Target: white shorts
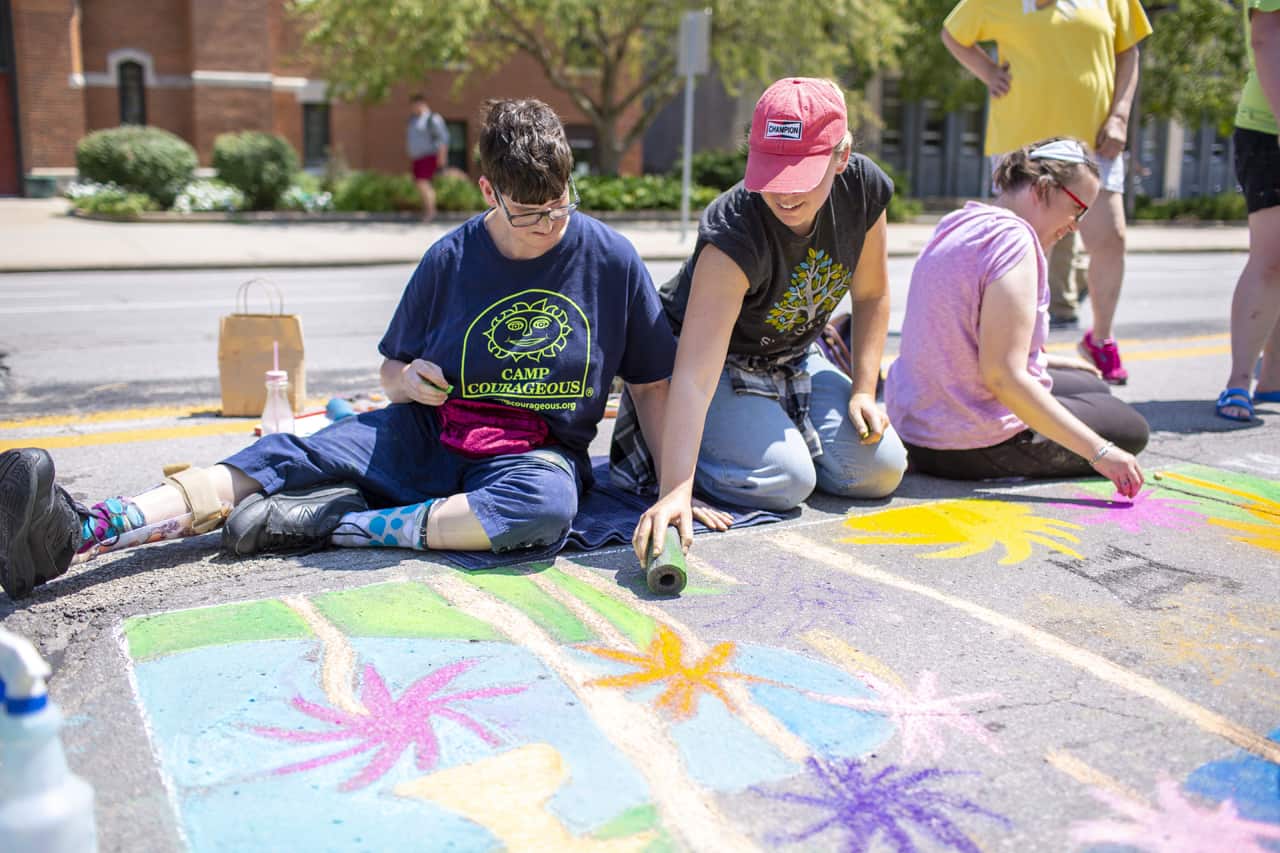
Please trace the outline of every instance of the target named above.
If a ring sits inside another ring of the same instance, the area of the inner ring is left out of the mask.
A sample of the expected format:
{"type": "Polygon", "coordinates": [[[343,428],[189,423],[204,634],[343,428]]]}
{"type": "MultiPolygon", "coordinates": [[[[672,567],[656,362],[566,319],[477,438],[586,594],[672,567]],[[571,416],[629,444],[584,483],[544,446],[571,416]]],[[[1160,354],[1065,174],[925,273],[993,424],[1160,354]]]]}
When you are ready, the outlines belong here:
{"type": "MultiPolygon", "coordinates": [[[[1124,153],[1123,155],[1113,158],[1105,158],[1094,155],[1094,160],[1099,169],[1102,190],[1120,193],[1124,191],[1125,173],[1124,153]]],[[[1005,155],[991,155],[989,159],[991,170],[993,174],[999,163],[1005,155]]]]}

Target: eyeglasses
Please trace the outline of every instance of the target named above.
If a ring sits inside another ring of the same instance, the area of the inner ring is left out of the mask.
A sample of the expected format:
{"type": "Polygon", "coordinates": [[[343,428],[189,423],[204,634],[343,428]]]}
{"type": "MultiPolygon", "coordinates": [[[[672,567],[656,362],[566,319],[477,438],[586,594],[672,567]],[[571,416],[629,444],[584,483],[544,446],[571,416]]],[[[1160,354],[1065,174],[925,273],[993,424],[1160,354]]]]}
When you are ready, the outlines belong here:
{"type": "Polygon", "coordinates": [[[1058,183],[1058,187],[1077,205],[1080,207],[1080,211],[1074,215],[1075,222],[1078,223],[1083,219],[1088,212],[1089,208],[1081,199],[1068,189],[1065,185],[1058,183]]]}
{"type": "Polygon", "coordinates": [[[549,221],[555,222],[565,219],[579,207],[580,199],[574,181],[570,176],[569,183],[571,195],[571,203],[565,206],[547,209],[533,212],[512,214],[503,199],[501,192],[494,188],[494,193],[510,225],[515,228],[525,228],[534,226],[540,223],[545,216],[549,221]]]}

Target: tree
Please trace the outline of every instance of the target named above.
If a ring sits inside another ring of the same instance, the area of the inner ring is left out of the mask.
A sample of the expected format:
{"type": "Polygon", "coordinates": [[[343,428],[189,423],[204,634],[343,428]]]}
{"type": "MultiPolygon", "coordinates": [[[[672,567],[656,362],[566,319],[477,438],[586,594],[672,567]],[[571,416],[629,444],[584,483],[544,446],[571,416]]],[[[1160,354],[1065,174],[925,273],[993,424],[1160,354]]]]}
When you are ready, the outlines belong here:
{"type": "Polygon", "coordinates": [[[1156,116],[1176,119],[1194,128],[1206,119],[1217,125],[1220,134],[1227,135],[1232,125],[1237,102],[1247,70],[1240,3],[1227,0],[1178,0],[1173,2],[1147,4],[1146,9],[1153,26],[1153,35],[1142,45],[1143,65],[1141,86],[1143,111],[1156,116]]]}
{"type": "MultiPolygon", "coordinates": [[[[306,43],[322,66],[334,97],[372,101],[384,99],[396,83],[421,79],[424,69],[462,65],[470,73],[485,73],[519,52],[533,58],[553,86],[567,94],[596,130],[595,168],[605,174],[616,174],[623,153],[642,136],[661,110],[679,92],[682,80],[676,73],[675,40],[686,5],[649,0],[294,0],[293,8],[308,24],[306,43]]],[[[855,119],[869,116],[858,88],[878,69],[891,65],[904,30],[899,4],[867,0],[705,0],[712,12],[711,55],[721,79],[732,91],[792,73],[841,79],[851,87],[850,102],[855,119]]]]}

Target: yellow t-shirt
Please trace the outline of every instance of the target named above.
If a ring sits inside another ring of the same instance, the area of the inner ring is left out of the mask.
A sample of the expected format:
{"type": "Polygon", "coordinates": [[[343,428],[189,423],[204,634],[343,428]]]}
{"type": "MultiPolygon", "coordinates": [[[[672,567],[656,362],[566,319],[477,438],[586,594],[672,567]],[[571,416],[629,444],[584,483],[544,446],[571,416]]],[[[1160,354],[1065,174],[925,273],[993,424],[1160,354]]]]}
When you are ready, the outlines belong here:
{"type": "Polygon", "coordinates": [[[1240,99],[1235,120],[1236,127],[1272,134],[1280,133],[1280,127],[1258,79],[1257,67],[1250,40],[1250,21],[1249,14],[1251,10],[1272,13],[1280,11],[1280,0],[1248,0],[1242,7],[1245,25],[1245,37],[1249,60],[1249,74],[1240,99]]]}
{"type": "Polygon", "coordinates": [[[1115,84],[1115,56],[1151,34],[1151,26],[1138,0],[960,0],[943,24],[955,41],[967,46],[980,41],[996,41],[1000,63],[1009,62],[1011,82],[1008,94],[991,100],[985,146],[987,155],[1003,153],[1050,136],[1072,136],[1092,145],[1111,108],[1115,84]]]}

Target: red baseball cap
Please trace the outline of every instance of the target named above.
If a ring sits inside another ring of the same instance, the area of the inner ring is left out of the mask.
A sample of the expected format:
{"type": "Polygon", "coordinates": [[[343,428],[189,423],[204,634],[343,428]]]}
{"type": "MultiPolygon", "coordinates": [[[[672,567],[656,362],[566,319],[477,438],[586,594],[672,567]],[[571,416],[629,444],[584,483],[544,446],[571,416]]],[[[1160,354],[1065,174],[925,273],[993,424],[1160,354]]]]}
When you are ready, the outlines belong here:
{"type": "Polygon", "coordinates": [[[811,190],[821,182],[833,152],[848,132],[846,105],[842,93],[831,81],[814,78],[784,78],[771,85],[758,100],[754,112],[748,145],[749,149],[744,185],[751,192],[796,193],[811,190]]]}

